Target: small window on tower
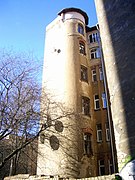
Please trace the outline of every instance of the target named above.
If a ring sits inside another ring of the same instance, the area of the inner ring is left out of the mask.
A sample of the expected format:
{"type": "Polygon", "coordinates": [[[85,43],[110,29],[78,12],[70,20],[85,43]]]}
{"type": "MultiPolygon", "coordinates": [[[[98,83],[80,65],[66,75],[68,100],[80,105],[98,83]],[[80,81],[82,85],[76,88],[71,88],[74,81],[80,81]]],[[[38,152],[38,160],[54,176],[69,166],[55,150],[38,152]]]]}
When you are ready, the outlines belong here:
{"type": "Polygon", "coordinates": [[[90,113],[90,99],[87,97],[82,97],[82,112],[84,115],[88,115],[89,117],[90,113]]]}
{"type": "Polygon", "coordinates": [[[87,82],[88,82],[88,71],[86,67],[81,65],[81,80],[87,82]]]}
{"type": "Polygon", "coordinates": [[[84,35],[84,28],[82,24],[78,24],[78,32],[83,35],[84,35]]]}
{"type": "Polygon", "coordinates": [[[91,155],[92,155],[92,135],[89,133],[84,133],[84,154],[91,155]]]}
{"type": "Polygon", "coordinates": [[[79,42],[79,50],[80,54],[86,55],[85,50],[85,44],[83,42],[79,42]]]}

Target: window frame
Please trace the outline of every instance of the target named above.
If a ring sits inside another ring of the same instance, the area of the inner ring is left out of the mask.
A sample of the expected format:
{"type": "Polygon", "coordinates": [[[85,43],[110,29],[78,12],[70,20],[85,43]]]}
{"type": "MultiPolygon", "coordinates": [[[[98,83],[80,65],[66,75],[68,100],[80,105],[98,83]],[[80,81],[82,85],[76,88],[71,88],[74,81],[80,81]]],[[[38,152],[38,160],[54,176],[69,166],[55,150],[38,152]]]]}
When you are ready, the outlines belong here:
{"type": "Polygon", "coordinates": [[[97,75],[96,68],[91,70],[92,76],[92,82],[97,82],[97,75]],[[93,73],[94,72],[96,73],[93,73]]]}
{"type": "Polygon", "coordinates": [[[111,159],[108,159],[109,172],[109,174],[113,174],[114,173],[113,164],[111,159]]]}
{"type": "Polygon", "coordinates": [[[96,125],[97,133],[97,142],[101,142],[100,143],[103,141],[102,130],[102,124],[101,123],[96,125]],[[99,127],[100,125],[100,129],[99,127]]]}
{"type": "Polygon", "coordinates": [[[100,95],[96,94],[94,96],[94,109],[96,110],[100,109],[100,103],[99,96],[100,95]],[[98,98],[96,98],[97,95],[98,98]],[[98,108],[97,106],[98,104],[98,108]]]}
{"type": "Polygon", "coordinates": [[[102,95],[102,107],[106,109],[107,107],[107,101],[105,92],[103,92],[102,95]]]}
{"type": "Polygon", "coordinates": [[[90,51],[90,55],[91,59],[98,59],[102,56],[100,56],[100,51],[99,47],[94,47],[96,48],[92,48],[90,51]]]}
{"type": "Polygon", "coordinates": [[[102,67],[100,67],[99,70],[99,75],[100,81],[103,81],[104,78],[103,73],[102,67]]]}
{"type": "Polygon", "coordinates": [[[107,122],[105,123],[106,133],[106,141],[110,141],[110,135],[109,122],[107,122]]]}
{"type": "Polygon", "coordinates": [[[90,45],[92,43],[98,42],[98,38],[99,36],[98,32],[95,32],[89,35],[89,41],[90,45]]]}
{"type": "Polygon", "coordinates": [[[80,41],[79,44],[79,53],[83,55],[86,55],[85,43],[82,41],[80,41]]]}
{"type": "Polygon", "coordinates": [[[78,23],[78,33],[79,33],[84,36],[84,26],[80,23],[78,23]]]}
{"type": "Polygon", "coordinates": [[[82,65],[81,66],[81,81],[88,82],[88,68],[82,65]]]}
{"type": "Polygon", "coordinates": [[[81,100],[82,106],[82,113],[83,115],[90,116],[90,98],[86,97],[87,96],[82,96],[82,102],[81,100]]]}
{"type": "Polygon", "coordinates": [[[90,133],[83,133],[84,147],[84,154],[91,155],[92,155],[92,134],[90,133]]]}
{"type": "Polygon", "coordinates": [[[98,160],[99,173],[100,176],[105,175],[105,163],[104,159],[99,159],[101,160],[98,160]],[[104,173],[102,175],[101,171],[101,168],[103,168],[104,173]],[[101,162],[102,160],[103,164],[101,162]]]}

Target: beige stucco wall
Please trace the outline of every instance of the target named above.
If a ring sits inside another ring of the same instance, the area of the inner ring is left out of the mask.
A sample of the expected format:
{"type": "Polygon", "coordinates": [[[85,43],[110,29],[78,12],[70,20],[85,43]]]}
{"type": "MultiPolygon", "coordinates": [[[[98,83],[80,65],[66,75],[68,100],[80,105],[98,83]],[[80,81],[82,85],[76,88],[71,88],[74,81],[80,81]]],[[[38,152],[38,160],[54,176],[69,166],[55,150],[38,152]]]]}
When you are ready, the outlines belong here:
{"type": "MultiPolygon", "coordinates": [[[[72,11],[70,15],[69,11],[68,14],[64,15],[62,13],[62,17],[57,17],[46,29],[45,52],[44,58],[43,81],[43,87],[53,94],[54,98],[57,102],[62,102],[69,108],[73,109],[75,112],[80,113],[81,111],[81,95],[90,96],[90,90],[88,85],[82,85],[80,81],[80,67],[81,61],[85,61],[86,65],[88,60],[87,56],[80,56],[79,49],[79,40],[86,42],[86,33],[84,36],[78,33],[78,23],[83,24],[85,30],[84,17],[80,14],[72,11]]],[[[83,172],[81,169],[81,163],[84,163],[83,156],[82,132],[82,128],[91,126],[89,123],[82,124],[80,118],[62,118],[62,122],[65,128],[62,133],[53,132],[57,137],[60,141],[61,145],[58,150],[52,150],[47,139],[44,144],[39,143],[39,150],[37,170],[37,174],[39,175],[43,174],[48,175],[58,175],[62,177],[79,177],[80,171],[81,171],[81,176],[85,177],[88,170],[89,164],[89,160],[87,160],[86,164],[83,168],[83,172]]]]}

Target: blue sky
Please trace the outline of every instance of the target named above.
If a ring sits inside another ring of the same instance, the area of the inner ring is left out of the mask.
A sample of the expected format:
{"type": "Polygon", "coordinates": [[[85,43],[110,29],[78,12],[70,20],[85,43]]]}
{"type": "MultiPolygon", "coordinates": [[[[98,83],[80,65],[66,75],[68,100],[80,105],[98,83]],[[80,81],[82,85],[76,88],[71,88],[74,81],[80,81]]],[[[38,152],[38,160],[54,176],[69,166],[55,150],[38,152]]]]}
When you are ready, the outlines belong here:
{"type": "Polygon", "coordinates": [[[47,25],[57,17],[57,13],[64,8],[70,7],[74,7],[79,8],[86,12],[89,17],[89,26],[93,26],[97,23],[96,12],[94,2],[94,0],[0,0],[0,49],[4,48],[7,50],[12,50],[16,52],[32,52],[37,58],[42,59],[43,57],[44,49],[45,33],[45,29],[47,25]]]}

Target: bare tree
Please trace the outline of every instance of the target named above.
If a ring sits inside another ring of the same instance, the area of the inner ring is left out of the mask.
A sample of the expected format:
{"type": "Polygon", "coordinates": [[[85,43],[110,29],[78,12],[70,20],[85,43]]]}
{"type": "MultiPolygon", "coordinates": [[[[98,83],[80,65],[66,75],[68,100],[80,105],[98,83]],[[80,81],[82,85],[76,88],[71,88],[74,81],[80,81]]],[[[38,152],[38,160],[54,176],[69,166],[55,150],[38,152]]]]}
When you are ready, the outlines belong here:
{"type": "Polygon", "coordinates": [[[41,88],[37,80],[37,71],[39,67],[35,66],[36,62],[29,56],[17,55],[10,53],[1,52],[0,57],[0,141],[12,136],[12,146],[11,150],[8,155],[7,154],[5,158],[2,154],[2,158],[0,162],[0,168],[2,168],[8,160],[14,157],[17,164],[17,157],[19,157],[19,152],[35,139],[40,133],[39,127],[40,111],[40,100],[41,88]]]}
{"type": "Polygon", "coordinates": [[[55,128],[63,128],[61,123],[59,120],[65,117],[69,117],[74,114],[73,110],[65,108],[65,106],[61,103],[56,103],[52,96],[48,93],[43,90],[42,97],[41,96],[41,83],[39,83],[39,79],[38,72],[41,72],[41,66],[37,64],[31,56],[26,56],[18,54],[4,52],[0,51],[0,150],[2,146],[1,146],[7,139],[11,139],[8,143],[9,147],[9,152],[8,150],[4,156],[4,149],[0,151],[0,169],[3,168],[10,159],[10,170],[9,175],[16,174],[16,167],[18,166],[20,154],[22,153],[24,149],[40,136],[41,140],[49,137],[44,137],[42,132],[46,130],[51,131],[50,126],[55,126],[55,128]],[[41,98],[44,105],[40,109],[40,104],[41,98]],[[14,174],[13,171],[13,161],[14,163],[14,174]],[[39,120],[42,119],[42,121],[39,120]]]}

